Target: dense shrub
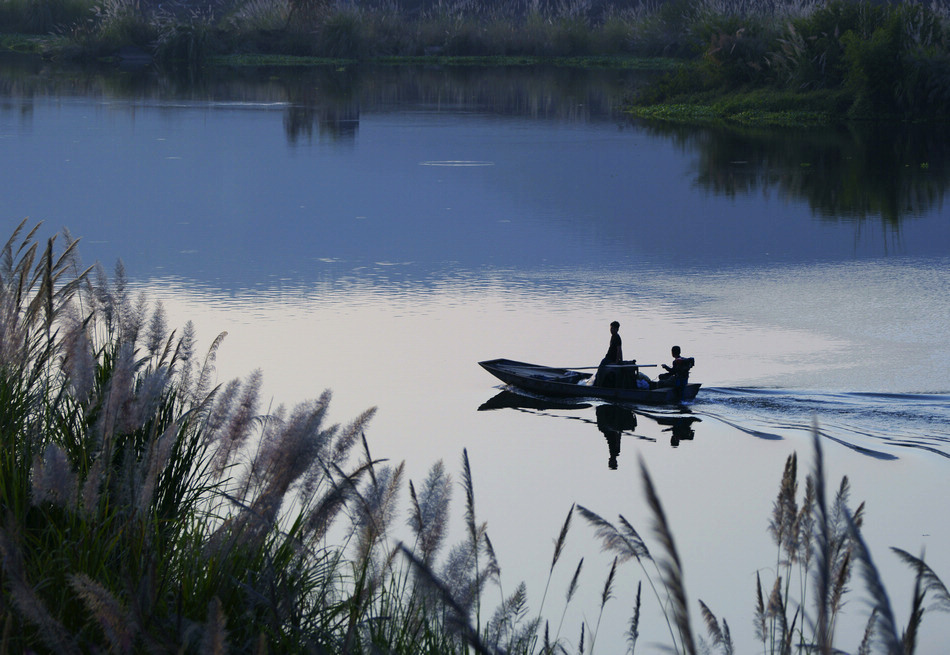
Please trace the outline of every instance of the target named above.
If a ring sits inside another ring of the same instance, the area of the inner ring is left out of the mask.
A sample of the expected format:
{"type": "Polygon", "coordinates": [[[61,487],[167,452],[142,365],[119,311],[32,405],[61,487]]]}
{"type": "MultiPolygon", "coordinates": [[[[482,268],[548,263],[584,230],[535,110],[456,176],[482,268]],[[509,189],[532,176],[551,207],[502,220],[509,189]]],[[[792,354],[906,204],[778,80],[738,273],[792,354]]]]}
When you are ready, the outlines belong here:
{"type": "Polygon", "coordinates": [[[720,26],[716,26],[709,38],[709,47],[704,56],[707,70],[721,83],[727,86],[740,86],[752,83],[760,83],[766,80],[770,72],[767,67],[767,57],[769,42],[760,36],[760,32],[756,25],[746,25],[742,21],[733,19],[720,26]]]}
{"type": "MultiPolygon", "coordinates": [[[[947,17],[931,7],[914,4],[895,5],[837,1],[789,19],[780,30],[767,16],[750,17],[729,13],[698,13],[692,25],[694,34],[706,34],[707,48],[698,74],[675,70],[640,97],[639,102],[670,101],[695,101],[710,93],[726,94],[734,90],[756,88],[793,93],[824,91],[851,96],[846,114],[853,118],[936,118],[946,111],[950,88],[947,72],[947,17]]],[[[835,97],[829,109],[840,107],[840,97],[835,97]]]]}
{"type": "Polygon", "coordinates": [[[915,51],[906,56],[903,65],[903,80],[898,89],[898,104],[902,111],[909,114],[932,118],[946,119],[950,114],[950,53],[938,52],[931,54],[921,51],[915,51]]]}
{"type": "Polygon", "coordinates": [[[144,48],[151,48],[159,38],[160,26],[151,14],[143,11],[135,0],[107,0],[95,7],[95,14],[93,39],[101,50],[115,50],[126,45],[132,45],[144,48]]]}
{"type": "Polygon", "coordinates": [[[373,13],[372,19],[365,19],[362,31],[363,35],[362,41],[368,52],[372,52],[379,56],[394,56],[407,53],[416,54],[423,54],[415,50],[418,39],[416,33],[417,27],[415,23],[409,21],[401,14],[393,8],[379,10],[373,13]]]}
{"type": "Polygon", "coordinates": [[[289,0],[249,0],[239,7],[226,21],[230,30],[236,32],[275,31],[285,28],[290,17],[291,7],[289,0]]]}
{"type": "Polygon", "coordinates": [[[320,26],[317,32],[317,51],[320,55],[333,58],[342,58],[359,59],[363,53],[363,35],[361,14],[356,10],[347,9],[333,12],[320,26]]]}
{"type": "Polygon", "coordinates": [[[641,13],[638,17],[636,43],[637,53],[649,56],[692,57],[703,53],[706,44],[693,34],[691,29],[700,13],[698,0],[669,0],[658,5],[655,11],[641,13]]]}
{"type": "Polygon", "coordinates": [[[841,35],[857,25],[860,12],[856,3],[845,3],[837,2],[819,10],[810,16],[792,21],[788,25],[786,33],[776,40],[777,47],[771,52],[770,61],[780,82],[797,89],[818,89],[835,87],[843,83],[844,73],[842,64],[843,54],[843,45],[840,40],[841,35]]]}
{"type": "Polygon", "coordinates": [[[39,34],[54,32],[88,19],[96,0],[3,0],[0,4],[0,31],[39,34]]]}
{"type": "Polygon", "coordinates": [[[897,98],[895,92],[895,82],[903,78],[901,60],[900,22],[895,15],[887,19],[885,25],[875,28],[869,37],[862,37],[849,30],[842,35],[841,42],[844,47],[845,77],[845,86],[854,94],[854,105],[851,111],[857,116],[889,115],[897,112],[897,98]]]}
{"type": "Polygon", "coordinates": [[[581,16],[559,18],[554,24],[552,43],[555,52],[563,56],[579,56],[590,54],[593,50],[594,36],[586,21],[581,16]]]}
{"type": "Polygon", "coordinates": [[[157,58],[168,63],[177,63],[182,62],[194,64],[203,60],[218,49],[215,43],[217,36],[213,21],[213,17],[209,14],[196,14],[189,20],[183,21],[166,18],[152,23],[158,28],[155,44],[155,53],[157,58]]]}
{"type": "Polygon", "coordinates": [[[607,15],[600,29],[601,33],[600,38],[595,40],[599,42],[600,51],[604,54],[629,53],[633,51],[635,32],[633,25],[630,20],[618,15],[607,15]]]}
{"type": "Polygon", "coordinates": [[[289,4],[289,13],[286,27],[291,30],[303,32],[311,32],[318,28],[330,12],[331,4],[329,0],[287,0],[289,4]]]}

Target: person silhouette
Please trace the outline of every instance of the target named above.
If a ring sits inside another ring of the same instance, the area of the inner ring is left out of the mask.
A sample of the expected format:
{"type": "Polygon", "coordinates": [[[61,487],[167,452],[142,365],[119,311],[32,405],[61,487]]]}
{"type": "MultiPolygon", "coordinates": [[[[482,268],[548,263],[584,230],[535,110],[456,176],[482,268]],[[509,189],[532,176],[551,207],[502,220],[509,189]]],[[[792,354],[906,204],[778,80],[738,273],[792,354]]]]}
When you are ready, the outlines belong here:
{"type": "Polygon", "coordinates": [[[673,360],[671,367],[664,364],[661,366],[667,372],[660,375],[660,379],[683,378],[688,378],[689,374],[689,370],[693,364],[693,358],[686,358],[681,356],[681,349],[677,344],[671,347],[671,353],[673,360]]]}
{"type": "Polygon", "coordinates": [[[690,357],[683,357],[681,354],[681,349],[677,344],[671,347],[671,353],[673,361],[671,366],[661,365],[666,372],[657,377],[666,386],[673,386],[676,390],[677,399],[682,398],[683,392],[688,382],[690,370],[694,364],[694,358],[690,357]]]}
{"type": "Polygon", "coordinates": [[[594,386],[600,386],[616,376],[608,375],[606,371],[607,366],[613,364],[620,364],[622,361],[622,340],[619,334],[620,323],[616,320],[610,323],[610,333],[611,335],[608,350],[606,354],[600,363],[594,379],[594,386]]]}

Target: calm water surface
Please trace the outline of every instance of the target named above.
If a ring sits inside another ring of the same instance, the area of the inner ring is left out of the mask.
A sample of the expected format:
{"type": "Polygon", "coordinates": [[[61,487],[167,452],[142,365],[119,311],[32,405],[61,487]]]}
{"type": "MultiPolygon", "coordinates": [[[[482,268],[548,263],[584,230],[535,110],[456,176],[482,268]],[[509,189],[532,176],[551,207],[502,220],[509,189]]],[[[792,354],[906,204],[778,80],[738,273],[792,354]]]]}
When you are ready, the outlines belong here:
{"type": "MultiPolygon", "coordinates": [[[[742,653],[751,650],[756,571],[771,581],[774,551],[765,529],[786,456],[795,451],[810,469],[812,424],[817,420],[832,482],[849,475],[854,503],[867,500],[866,535],[904,625],[913,581],[887,547],[919,552],[950,581],[950,532],[945,509],[950,483],[950,212],[942,206],[950,178],[950,142],[943,131],[863,127],[804,131],[669,127],[628,122],[617,110],[642,74],[556,70],[366,70],[226,72],[185,82],[146,71],[93,74],[8,61],[0,70],[0,146],[3,152],[2,217],[10,229],[26,215],[81,238],[86,260],[123,261],[136,285],[164,304],[176,326],[191,318],[206,344],[221,330],[229,333],[217,360],[222,381],[261,368],[274,403],[294,403],[332,388],[334,418],[345,422],[370,405],[380,408],[367,436],[375,455],[405,462],[411,479],[419,481],[438,458],[456,470],[464,448],[472,459],[477,509],[500,556],[506,594],[523,578],[538,606],[558,530],[574,502],[614,520],[619,513],[649,535],[638,462],[648,467],[667,510],[685,567],[687,593],[727,619],[742,653]],[[475,362],[501,356],[560,366],[590,366],[604,354],[610,320],[620,320],[626,357],[664,363],[673,342],[698,361],[693,376],[705,386],[689,413],[581,403],[565,408],[505,393],[475,362]]],[[[588,526],[576,521],[543,611],[556,625],[577,559],[586,557],[581,594],[569,611],[564,634],[575,643],[582,619],[594,626],[609,559],[599,553],[588,526]]],[[[619,652],[640,571],[623,568],[597,637],[597,652],[619,652]]],[[[855,579],[838,646],[856,650],[866,614],[861,583],[855,579]]],[[[935,652],[950,639],[950,625],[937,614],[925,616],[921,652],[935,652]]],[[[654,606],[641,629],[641,645],[667,641],[654,606]]]]}

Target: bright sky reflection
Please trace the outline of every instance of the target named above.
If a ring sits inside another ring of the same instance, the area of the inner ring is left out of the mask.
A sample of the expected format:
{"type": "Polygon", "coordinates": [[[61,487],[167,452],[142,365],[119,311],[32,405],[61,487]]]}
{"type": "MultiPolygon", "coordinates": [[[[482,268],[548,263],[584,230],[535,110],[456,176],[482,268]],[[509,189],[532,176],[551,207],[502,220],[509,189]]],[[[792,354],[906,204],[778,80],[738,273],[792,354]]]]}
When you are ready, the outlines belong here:
{"type": "MultiPolygon", "coordinates": [[[[782,409],[772,413],[760,398],[749,407],[711,391],[710,402],[697,404],[696,439],[672,449],[663,427],[644,418],[624,438],[618,471],[607,471],[607,447],[590,412],[474,411],[497,392],[494,381],[474,363],[497,355],[570,366],[589,365],[602,355],[609,319],[621,320],[626,350],[643,362],[665,361],[668,342],[688,343],[699,360],[698,380],[722,389],[790,381],[814,393],[868,379],[870,388],[913,383],[914,377],[880,377],[880,358],[901,357],[940,325],[918,325],[906,334],[882,334],[887,317],[870,311],[872,324],[851,332],[838,323],[862,315],[863,304],[838,287],[844,272],[820,268],[766,272],[687,285],[673,276],[626,294],[601,275],[560,271],[549,276],[498,270],[475,279],[384,288],[352,279],[343,291],[330,284],[309,289],[293,286],[225,294],[162,280],[147,285],[148,296],[161,299],[173,317],[193,319],[206,340],[224,325],[230,333],[218,355],[221,380],[264,368],[266,392],[279,402],[296,402],[332,387],[334,420],[346,421],[374,403],[380,407],[369,434],[374,455],[407,461],[410,478],[419,481],[435,459],[456,467],[463,447],[468,449],[475,472],[477,505],[512,576],[539,588],[548,572],[543,560],[569,506],[576,501],[612,519],[621,513],[645,532],[650,520],[642,504],[636,457],[645,457],[675,527],[693,593],[728,618],[737,640],[751,639],[747,613],[751,611],[755,576],[748,552],[763,552],[756,565],[769,567],[771,548],[765,529],[785,455],[798,451],[803,471],[810,468],[809,427],[830,394],[800,412],[780,398],[782,409]],[[826,318],[823,307],[775,313],[776,308],[795,306],[795,297],[814,297],[836,311],[826,318]],[[737,430],[733,427],[785,437],[777,442],[737,430]],[[854,361],[853,352],[875,352],[874,358],[854,361]],[[743,535],[741,548],[723,534],[743,535]],[[561,279],[574,280],[565,291],[561,279]]],[[[847,473],[854,484],[853,498],[867,501],[872,509],[866,535],[881,550],[893,544],[912,551],[926,545],[930,564],[940,570],[950,537],[941,509],[947,463],[886,443],[886,424],[870,422],[857,433],[841,407],[828,415],[826,453],[834,485],[847,473]],[[846,445],[858,443],[897,460],[860,457],[846,445]],[[928,488],[932,492],[912,495],[914,512],[893,497],[913,488],[928,488]],[[913,543],[894,543],[893,534],[911,538],[913,543]],[[867,425],[882,438],[868,437],[867,425]]],[[[564,557],[588,558],[587,608],[597,607],[597,593],[609,564],[580,536],[564,557]]],[[[894,581],[896,601],[909,591],[909,578],[900,565],[886,560],[878,565],[894,581]]],[[[628,607],[616,605],[607,612],[616,638],[628,616],[628,607]]],[[[928,298],[899,301],[893,311],[912,312],[928,298]]],[[[927,353],[920,353],[902,370],[925,370],[927,353]]],[[[866,276],[892,285],[886,266],[866,276]]],[[[928,625],[934,644],[947,637],[928,625]]],[[[873,401],[862,401],[858,412],[873,410],[873,401]]],[[[632,586],[637,578],[630,569],[625,575],[632,586]]],[[[948,436],[944,422],[936,434],[948,436]]],[[[808,402],[804,393],[793,402],[808,402]]]]}

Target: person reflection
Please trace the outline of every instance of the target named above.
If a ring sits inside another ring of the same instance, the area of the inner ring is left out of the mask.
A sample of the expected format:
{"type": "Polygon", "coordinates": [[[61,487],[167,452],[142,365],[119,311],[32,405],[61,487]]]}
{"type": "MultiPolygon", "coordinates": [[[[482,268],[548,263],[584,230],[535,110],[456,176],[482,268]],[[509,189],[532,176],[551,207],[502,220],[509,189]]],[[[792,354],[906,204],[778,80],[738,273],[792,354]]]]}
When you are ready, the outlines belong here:
{"type": "Polygon", "coordinates": [[[672,419],[669,421],[670,427],[664,429],[664,432],[671,432],[671,440],[670,442],[672,447],[677,447],[681,441],[689,440],[693,440],[695,435],[692,424],[700,419],[696,417],[688,417],[684,418],[672,419]]]}
{"type": "Polygon", "coordinates": [[[602,431],[607,441],[609,454],[608,461],[608,468],[615,471],[618,467],[618,457],[620,453],[620,442],[621,432],[607,428],[601,430],[602,431]]]}
{"type": "Polygon", "coordinates": [[[607,442],[609,454],[608,461],[608,468],[615,471],[618,467],[618,459],[620,452],[620,446],[621,436],[624,430],[635,430],[638,421],[632,411],[613,405],[599,405],[595,408],[598,429],[602,432],[607,442]]]}

